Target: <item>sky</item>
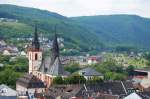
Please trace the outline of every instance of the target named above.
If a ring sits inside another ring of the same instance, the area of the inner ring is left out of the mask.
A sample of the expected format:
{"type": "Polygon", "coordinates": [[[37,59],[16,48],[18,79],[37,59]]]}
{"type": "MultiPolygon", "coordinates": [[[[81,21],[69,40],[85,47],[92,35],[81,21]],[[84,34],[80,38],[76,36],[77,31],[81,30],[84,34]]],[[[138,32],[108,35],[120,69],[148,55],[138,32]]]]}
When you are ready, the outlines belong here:
{"type": "Polygon", "coordinates": [[[134,14],[139,15],[145,17],[149,17],[150,19],[150,0],[0,0],[0,4],[11,4],[23,6],[28,7],[40,8],[41,9],[47,10],[58,13],[62,15],[70,17],[75,16],[81,16],[98,15],[102,15],[119,14],[134,14]]]}

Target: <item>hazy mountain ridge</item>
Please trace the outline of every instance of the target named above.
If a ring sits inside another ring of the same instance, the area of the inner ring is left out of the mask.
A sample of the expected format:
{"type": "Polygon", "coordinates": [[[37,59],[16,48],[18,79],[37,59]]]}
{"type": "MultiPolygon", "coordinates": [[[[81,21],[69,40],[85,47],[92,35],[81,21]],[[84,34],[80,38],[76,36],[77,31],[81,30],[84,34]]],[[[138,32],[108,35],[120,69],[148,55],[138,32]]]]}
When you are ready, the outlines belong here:
{"type": "Polygon", "coordinates": [[[49,37],[52,37],[54,31],[54,27],[57,23],[57,31],[60,36],[66,39],[66,45],[67,45],[71,48],[75,48],[79,49],[90,50],[91,48],[98,49],[103,46],[104,43],[107,46],[128,45],[139,47],[143,47],[150,48],[149,46],[150,42],[150,20],[149,18],[145,18],[134,15],[110,15],[90,16],[76,17],[70,18],[60,15],[56,13],[43,10],[41,10],[33,8],[29,8],[12,5],[1,4],[0,7],[0,17],[16,19],[20,21],[18,23],[14,23],[15,26],[11,27],[10,23],[5,23],[5,26],[1,25],[0,26],[0,35],[2,35],[5,37],[28,36],[32,35],[34,29],[34,25],[36,21],[38,24],[39,31],[43,33],[49,37]],[[20,27],[18,28],[14,27],[16,26],[20,27]],[[26,28],[27,29],[22,29],[22,28],[26,28]]]}

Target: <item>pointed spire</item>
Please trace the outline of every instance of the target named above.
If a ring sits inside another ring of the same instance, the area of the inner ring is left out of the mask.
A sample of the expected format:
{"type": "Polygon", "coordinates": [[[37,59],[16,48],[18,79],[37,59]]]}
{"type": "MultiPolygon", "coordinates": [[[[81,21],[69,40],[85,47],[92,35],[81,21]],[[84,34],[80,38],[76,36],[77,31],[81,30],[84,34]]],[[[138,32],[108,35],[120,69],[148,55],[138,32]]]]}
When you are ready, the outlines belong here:
{"type": "Polygon", "coordinates": [[[59,47],[57,39],[56,26],[55,24],[55,33],[52,47],[52,64],[53,64],[56,58],[59,57],[59,47]]]}
{"type": "Polygon", "coordinates": [[[35,24],[35,28],[34,37],[32,43],[32,48],[39,50],[40,48],[40,44],[38,38],[37,28],[37,24],[35,24]]]}
{"type": "Polygon", "coordinates": [[[55,35],[53,45],[53,47],[55,51],[58,55],[59,58],[59,46],[57,38],[56,25],[55,26],[55,35]]]}

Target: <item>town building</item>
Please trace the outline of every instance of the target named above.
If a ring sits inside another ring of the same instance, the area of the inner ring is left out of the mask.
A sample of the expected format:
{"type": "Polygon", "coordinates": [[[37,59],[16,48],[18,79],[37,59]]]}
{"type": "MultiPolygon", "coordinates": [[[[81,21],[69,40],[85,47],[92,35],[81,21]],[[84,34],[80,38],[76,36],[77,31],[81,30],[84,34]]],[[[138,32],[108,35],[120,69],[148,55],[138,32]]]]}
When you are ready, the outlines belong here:
{"type": "Polygon", "coordinates": [[[97,77],[103,79],[104,77],[102,73],[98,72],[94,69],[90,67],[88,67],[83,69],[82,69],[77,72],[79,74],[83,76],[85,76],[83,77],[87,80],[91,80],[95,77],[97,77]]]}
{"type": "Polygon", "coordinates": [[[25,74],[23,77],[18,79],[16,83],[16,89],[19,94],[22,95],[22,94],[26,94],[26,92],[34,94],[35,93],[40,93],[44,92],[46,87],[42,81],[35,76],[31,74],[25,74]]]}
{"type": "Polygon", "coordinates": [[[90,65],[98,63],[101,61],[101,57],[99,56],[92,56],[88,57],[88,64],[90,65]]]}
{"type": "Polygon", "coordinates": [[[48,91],[43,95],[46,96],[53,97],[50,99],[122,99],[131,93],[131,89],[132,90],[133,90],[132,92],[135,92],[134,88],[131,82],[126,82],[116,81],[112,82],[114,81],[105,81],[107,82],[102,82],[98,84],[87,84],[79,85],[81,84],[75,85],[58,85],[50,87],[48,91]]]}
{"type": "Polygon", "coordinates": [[[147,69],[138,69],[134,70],[134,74],[133,81],[135,81],[135,84],[137,81],[137,84],[141,84],[139,85],[143,88],[141,89],[145,89],[150,88],[150,72],[149,68],[145,68],[147,69]]]}

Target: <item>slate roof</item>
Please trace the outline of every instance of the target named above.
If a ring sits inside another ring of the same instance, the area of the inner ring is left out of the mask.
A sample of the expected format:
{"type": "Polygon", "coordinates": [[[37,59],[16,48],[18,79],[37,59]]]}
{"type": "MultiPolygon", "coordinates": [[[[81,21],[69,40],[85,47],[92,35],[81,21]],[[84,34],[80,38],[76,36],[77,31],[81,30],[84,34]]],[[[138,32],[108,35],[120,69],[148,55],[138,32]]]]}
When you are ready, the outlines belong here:
{"type": "Polygon", "coordinates": [[[94,99],[119,99],[119,96],[117,95],[112,95],[106,94],[102,94],[98,96],[94,99]]]}
{"type": "Polygon", "coordinates": [[[6,85],[2,84],[1,86],[0,84],[0,96],[4,96],[2,95],[7,96],[16,96],[17,94],[16,90],[15,90],[11,88],[6,85]]]}
{"type": "Polygon", "coordinates": [[[61,99],[71,99],[69,98],[75,96],[78,91],[82,88],[82,85],[55,85],[57,86],[50,87],[46,95],[50,95],[56,99],[56,97],[61,96],[61,99]]]}
{"type": "Polygon", "coordinates": [[[36,99],[56,99],[56,98],[49,94],[41,93],[35,93],[34,96],[36,99]]]}
{"type": "Polygon", "coordinates": [[[150,99],[150,92],[149,91],[147,92],[142,92],[136,93],[143,99],[150,99]]]}
{"type": "MultiPolygon", "coordinates": [[[[49,88],[47,93],[46,94],[46,95],[50,95],[55,98],[59,96],[61,96],[61,99],[70,99],[70,97],[86,97],[87,95],[88,92],[89,96],[97,96],[96,99],[123,99],[121,98],[127,95],[125,91],[121,82],[119,81],[112,82],[110,81],[106,81],[108,82],[104,82],[97,84],[85,84],[86,88],[85,90],[85,88],[84,85],[56,85],[49,88]],[[86,89],[88,90],[86,92],[86,89]]],[[[126,89],[131,88],[132,88],[132,85],[127,82],[128,83],[124,82],[123,83],[126,89]]],[[[88,98],[84,98],[86,99],[88,98]]]]}
{"type": "Polygon", "coordinates": [[[17,99],[17,96],[0,96],[0,99],[17,99]]]}
{"type": "Polygon", "coordinates": [[[67,75],[69,74],[65,71],[64,70],[63,65],[62,65],[60,60],[59,57],[57,57],[52,65],[51,64],[51,57],[50,56],[46,56],[43,61],[41,66],[40,67],[40,71],[44,73],[56,76],[61,75],[67,75]]]}
{"type": "Polygon", "coordinates": [[[20,78],[16,81],[16,85],[17,84],[21,85],[27,88],[45,88],[46,87],[42,81],[35,76],[31,74],[26,74],[21,78],[20,78]]]}
{"type": "Polygon", "coordinates": [[[82,73],[83,76],[103,76],[103,74],[99,72],[98,73],[95,69],[88,67],[89,68],[85,68],[83,69],[78,71],[78,73],[82,73]]]}
{"type": "MultiPolygon", "coordinates": [[[[105,81],[107,82],[103,82],[98,84],[88,84],[87,83],[86,88],[85,90],[85,87],[81,87],[83,88],[75,95],[78,96],[84,96],[83,92],[84,93],[85,93],[87,88],[88,91],[87,92],[89,91],[90,93],[95,92],[95,93],[100,92],[98,93],[106,94],[117,95],[122,96],[126,95],[126,91],[124,90],[128,88],[129,88],[129,87],[126,88],[126,85],[123,86],[121,81],[115,81],[113,82],[109,81],[105,81]],[[125,89],[123,88],[125,87],[125,89]]],[[[130,89],[131,88],[133,87],[130,87],[130,89]]]]}
{"type": "Polygon", "coordinates": [[[57,57],[54,62],[51,68],[50,69],[49,73],[52,75],[58,75],[62,74],[63,76],[64,72],[64,71],[61,63],[59,57],[57,57]]]}

